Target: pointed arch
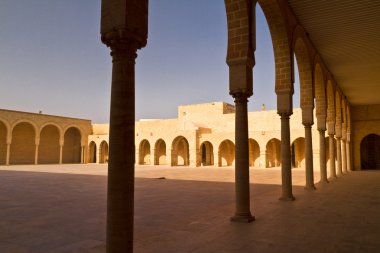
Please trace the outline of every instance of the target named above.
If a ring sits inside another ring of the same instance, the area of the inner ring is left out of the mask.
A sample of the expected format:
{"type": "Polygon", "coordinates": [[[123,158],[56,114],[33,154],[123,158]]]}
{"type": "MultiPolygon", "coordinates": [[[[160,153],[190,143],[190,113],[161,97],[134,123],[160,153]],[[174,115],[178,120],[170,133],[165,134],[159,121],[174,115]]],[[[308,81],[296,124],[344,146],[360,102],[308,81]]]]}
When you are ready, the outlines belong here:
{"type": "Polygon", "coordinates": [[[19,121],[19,122],[15,124],[12,130],[12,141],[10,149],[10,164],[34,164],[35,160],[36,134],[36,127],[32,124],[28,122],[19,121]]]}
{"type": "Polygon", "coordinates": [[[186,138],[182,136],[178,136],[173,140],[172,145],[172,152],[171,156],[172,166],[188,166],[189,164],[189,146],[188,142],[186,138]]]}
{"type": "Polygon", "coordinates": [[[315,93],[316,109],[316,113],[318,129],[323,130],[327,129],[326,128],[327,106],[327,105],[325,81],[324,75],[322,69],[322,68],[319,62],[321,60],[315,60],[317,61],[314,68],[314,85],[315,93]]]}
{"type": "Polygon", "coordinates": [[[74,126],[66,128],[64,135],[64,142],[63,149],[62,162],[65,163],[81,163],[81,139],[82,137],[80,129],[77,127],[74,126]]]}
{"type": "Polygon", "coordinates": [[[305,138],[303,137],[299,137],[292,142],[292,167],[295,168],[300,168],[305,167],[305,138]]]}
{"type": "Polygon", "coordinates": [[[104,140],[100,143],[99,162],[100,163],[108,163],[109,150],[109,146],[107,142],[104,140]]]}
{"type": "Polygon", "coordinates": [[[220,143],[218,150],[219,157],[218,158],[218,165],[219,167],[226,166],[233,166],[235,161],[235,147],[234,143],[230,140],[226,139],[220,143]]]}
{"type": "Polygon", "coordinates": [[[139,164],[142,165],[150,165],[151,163],[150,159],[151,153],[150,148],[150,144],[148,140],[145,139],[141,141],[139,147],[139,164]]]}
{"type": "Polygon", "coordinates": [[[202,143],[200,147],[201,151],[201,163],[203,166],[207,166],[214,165],[214,161],[213,148],[212,144],[208,141],[206,141],[202,143]]]}
{"type": "Polygon", "coordinates": [[[273,138],[269,140],[266,145],[266,168],[275,167],[281,166],[281,142],[280,140],[276,138],[273,138]]]}
{"type": "Polygon", "coordinates": [[[257,141],[253,139],[250,138],[249,141],[249,166],[252,167],[258,167],[260,162],[260,147],[257,141]]]}
{"type": "Polygon", "coordinates": [[[57,164],[59,163],[60,155],[60,148],[59,144],[60,136],[60,131],[58,127],[54,124],[46,124],[41,128],[40,135],[40,139],[38,157],[38,163],[41,164],[57,164]]]}
{"type": "Polygon", "coordinates": [[[89,145],[89,153],[88,162],[91,163],[96,163],[97,161],[97,146],[95,142],[93,141],[91,141],[89,145]]]}
{"type": "Polygon", "coordinates": [[[166,144],[164,140],[162,139],[160,139],[156,141],[155,146],[154,153],[155,151],[154,158],[154,165],[165,165],[166,163],[166,144]]]}

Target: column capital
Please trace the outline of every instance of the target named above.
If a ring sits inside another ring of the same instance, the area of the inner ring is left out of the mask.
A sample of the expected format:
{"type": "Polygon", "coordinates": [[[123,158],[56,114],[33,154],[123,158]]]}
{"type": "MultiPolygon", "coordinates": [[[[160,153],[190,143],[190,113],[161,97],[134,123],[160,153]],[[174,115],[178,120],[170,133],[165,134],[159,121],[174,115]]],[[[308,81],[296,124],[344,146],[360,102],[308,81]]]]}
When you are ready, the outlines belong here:
{"type": "Polygon", "coordinates": [[[231,93],[230,91],[230,94],[234,99],[235,104],[247,103],[248,102],[248,98],[250,95],[244,92],[237,92],[231,93]]]}

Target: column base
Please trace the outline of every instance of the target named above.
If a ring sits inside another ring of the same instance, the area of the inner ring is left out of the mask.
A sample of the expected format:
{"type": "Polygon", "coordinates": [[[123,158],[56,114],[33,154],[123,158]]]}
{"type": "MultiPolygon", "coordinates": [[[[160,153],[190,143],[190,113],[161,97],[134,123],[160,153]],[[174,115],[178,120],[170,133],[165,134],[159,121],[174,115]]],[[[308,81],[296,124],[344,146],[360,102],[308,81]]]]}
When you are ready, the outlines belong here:
{"type": "Polygon", "coordinates": [[[312,186],[305,186],[304,189],[308,191],[312,191],[317,189],[316,188],[313,184],[312,186]]]}
{"type": "Polygon", "coordinates": [[[295,199],[296,198],[292,195],[290,196],[283,196],[278,199],[281,201],[294,201],[295,199]]]}
{"type": "Polygon", "coordinates": [[[255,217],[250,214],[252,213],[247,213],[249,214],[242,214],[236,215],[230,218],[231,223],[232,222],[249,223],[254,221],[255,219],[255,217]]]}
{"type": "Polygon", "coordinates": [[[320,180],[319,183],[320,184],[328,184],[329,182],[329,180],[327,179],[322,179],[324,180],[320,180]]]}

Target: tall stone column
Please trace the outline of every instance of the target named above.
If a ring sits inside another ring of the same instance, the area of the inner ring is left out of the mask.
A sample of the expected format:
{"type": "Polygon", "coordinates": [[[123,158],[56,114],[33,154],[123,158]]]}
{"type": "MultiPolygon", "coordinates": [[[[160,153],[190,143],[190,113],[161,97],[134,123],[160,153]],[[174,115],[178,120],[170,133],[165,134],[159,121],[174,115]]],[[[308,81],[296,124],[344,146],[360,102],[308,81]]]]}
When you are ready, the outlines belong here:
{"type": "Polygon", "coordinates": [[[342,151],[342,170],[343,174],[347,174],[347,164],[346,147],[346,140],[344,139],[342,139],[342,149],[341,147],[342,151]]]}
{"type": "Polygon", "coordinates": [[[38,160],[39,146],[40,140],[41,139],[37,138],[35,140],[35,153],[34,164],[36,165],[38,164],[38,160]]]}
{"type": "Polygon", "coordinates": [[[137,50],[145,46],[147,39],[148,17],[148,0],[102,0],[102,7],[101,28],[102,42],[111,48],[112,64],[112,75],[110,121],[109,148],[108,179],[107,202],[107,220],[106,243],[107,253],[115,253],[124,252],[129,253],[133,252],[134,183],[135,143],[135,60],[137,56],[137,50]]]}
{"type": "Polygon", "coordinates": [[[293,200],[295,199],[292,193],[292,182],[291,161],[290,128],[290,124],[289,120],[290,118],[290,114],[285,112],[280,114],[281,118],[281,157],[282,187],[282,195],[279,200],[293,200]]]}
{"type": "Polygon", "coordinates": [[[85,148],[86,146],[82,144],[81,149],[81,164],[84,164],[85,162],[85,156],[86,158],[85,153],[85,148]]]}
{"type": "Polygon", "coordinates": [[[336,179],[337,175],[336,176],[335,158],[335,147],[334,134],[329,134],[329,151],[330,169],[330,180],[336,179]]]}
{"type": "Polygon", "coordinates": [[[304,124],[305,130],[305,160],[306,166],[305,170],[306,176],[306,184],[305,189],[310,190],[315,190],[313,169],[313,161],[312,142],[311,125],[309,124],[304,124]]]}
{"type": "Polygon", "coordinates": [[[250,195],[249,172],[249,156],[248,133],[248,128],[247,95],[243,93],[233,94],[235,101],[236,110],[235,117],[235,184],[236,204],[235,215],[231,219],[231,221],[244,222],[250,222],[255,220],[250,211],[250,195]]]}
{"type": "Polygon", "coordinates": [[[337,143],[336,141],[337,149],[337,176],[342,176],[342,163],[341,146],[341,137],[337,137],[337,143]]]}
{"type": "Polygon", "coordinates": [[[319,132],[320,155],[319,153],[320,161],[320,182],[323,183],[327,183],[328,181],[327,176],[326,157],[326,146],[325,135],[325,131],[324,129],[320,129],[319,132]]]}
{"type": "Polygon", "coordinates": [[[6,163],[4,164],[9,165],[10,163],[10,145],[12,144],[7,142],[6,158],[6,163]]]}
{"type": "Polygon", "coordinates": [[[350,145],[350,138],[349,134],[347,134],[346,149],[346,154],[347,158],[346,156],[347,162],[347,170],[348,172],[352,171],[351,160],[350,145]]]}
{"type": "Polygon", "coordinates": [[[96,151],[96,161],[95,161],[98,165],[100,162],[101,149],[100,144],[96,151]]]}

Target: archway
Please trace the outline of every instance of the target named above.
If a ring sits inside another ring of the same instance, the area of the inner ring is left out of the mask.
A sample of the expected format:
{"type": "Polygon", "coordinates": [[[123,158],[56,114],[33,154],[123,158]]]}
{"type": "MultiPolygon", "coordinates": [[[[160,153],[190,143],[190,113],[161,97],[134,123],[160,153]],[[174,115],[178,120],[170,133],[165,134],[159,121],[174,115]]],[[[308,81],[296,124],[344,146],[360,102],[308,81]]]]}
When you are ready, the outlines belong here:
{"type": "Polygon", "coordinates": [[[64,142],[62,160],[63,163],[81,163],[81,134],[78,128],[74,127],[69,127],[66,131],[64,135],[64,142]]]}
{"type": "Polygon", "coordinates": [[[91,141],[89,145],[89,158],[88,162],[91,163],[96,163],[97,161],[96,153],[97,147],[95,142],[93,141],[91,141]]]}
{"type": "Polygon", "coordinates": [[[218,165],[219,167],[226,166],[233,166],[235,161],[235,146],[233,142],[229,140],[224,140],[219,146],[219,158],[218,165]]]}
{"type": "Polygon", "coordinates": [[[44,127],[43,128],[40,133],[40,140],[38,156],[38,163],[41,164],[55,164],[59,163],[60,149],[59,143],[60,135],[59,130],[56,126],[52,125],[48,125],[44,127]]]}
{"type": "Polygon", "coordinates": [[[189,164],[189,146],[188,142],[186,138],[182,136],[178,136],[173,140],[172,147],[172,166],[188,166],[189,164]]]}
{"type": "Polygon", "coordinates": [[[252,167],[257,167],[259,166],[260,150],[259,144],[253,139],[249,139],[249,166],[252,167]]]}
{"type": "Polygon", "coordinates": [[[154,163],[154,165],[165,165],[166,163],[166,144],[164,140],[162,139],[158,139],[155,145],[154,163]]]}
{"type": "Polygon", "coordinates": [[[35,158],[35,130],[31,123],[23,122],[18,124],[13,128],[12,135],[12,141],[10,149],[10,164],[34,164],[35,158]]]}
{"type": "Polygon", "coordinates": [[[300,168],[305,166],[305,138],[301,137],[300,137],[293,141],[291,150],[292,154],[291,152],[292,158],[291,156],[292,167],[295,168],[300,168]]]}
{"type": "Polygon", "coordinates": [[[201,151],[202,165],[205,166],[213,165],[214,163],[213,148],[212,144],[208,141],[206,141],[201,144],[201,151]]]}
{"type": "Polygon", "coordinates": [[[0,122],[0,164],[6,164],[6,160],[7,146],[6,142],[7,140],[7,128],[5,124],[1,121],[0,122]]]}
{"type": "Polygon", "coordinates": [[[108,163],[108,156],[109,150],[108,143],[106,141],[102,141],[100,145],[99,162],[100,163],[108,163]]]}
{"type": "Polygon", "coordinates": [[[143,140],[140,142],[139,149],[139,164],[142,165],[150,165],[150,144],[147,140],[143,140]]]}
{"type": "Polygon", "coordinates": [[[281,166],[281,143],[279,139],[273,138],[267,142],[266,149],[266,167],[268,168],[273,167],[277,167],[281,166]]]}
{"type": "Polygon", "coordinates": [[[360,145],[361,165],[361,169],[364,170],[379,170],[380,168],[380,136],[376,134],[370,134],[363,138],[360,145]]]}

